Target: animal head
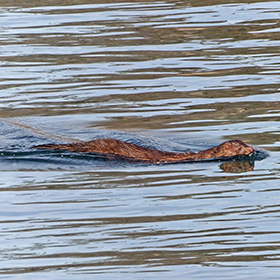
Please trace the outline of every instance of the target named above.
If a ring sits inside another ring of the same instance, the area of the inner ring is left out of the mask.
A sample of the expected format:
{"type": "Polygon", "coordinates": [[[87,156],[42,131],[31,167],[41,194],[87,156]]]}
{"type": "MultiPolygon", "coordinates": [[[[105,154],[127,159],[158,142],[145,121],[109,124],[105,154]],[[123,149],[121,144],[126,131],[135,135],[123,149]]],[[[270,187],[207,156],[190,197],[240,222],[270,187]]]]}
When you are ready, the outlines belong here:
{"type": "Polygon", "coordinates": [[[218,146],[217,147],[216,153],[216,157],[227,157],[240,156],[244,156],[253,154],[254,150],[254,148],[249,146],[243,142],[239,140],[230,140],[232,141],[227,141],[223,143],[218,146]]]}

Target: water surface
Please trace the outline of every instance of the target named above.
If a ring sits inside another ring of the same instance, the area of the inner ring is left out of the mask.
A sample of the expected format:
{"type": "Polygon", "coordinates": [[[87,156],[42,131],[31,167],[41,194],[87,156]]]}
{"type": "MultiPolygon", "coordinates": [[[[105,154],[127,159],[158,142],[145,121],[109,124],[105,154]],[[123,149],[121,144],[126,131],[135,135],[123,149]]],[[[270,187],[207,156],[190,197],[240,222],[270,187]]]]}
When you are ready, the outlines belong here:
{"type": "Polygon", "coordinates": [[[271,1],[159,1],[125,2],[120,0],[111,2],[95,1],[61,1],[14,3],[2,3],[0,22],[0,72],[0,185],[2,210],[0,214],[1,250],[0,276],[11,279],[89,279],[159,279],[233,279],[279,279],[280,229],[278,223],[280,213],[279,194],[279,149],[280,113],[279,72],[280,58],[279,23],[280,3],[271,1]],[[221,162],[162,165],[136,164],[68,153],[38,151],[28,149],[33,145],[95,139],[99,137],[111,137],[149,147],[174,151],[196,150],[204,149],[230,139],[239,139],[269,153],[269,157],[233,167],[221,162]]]}

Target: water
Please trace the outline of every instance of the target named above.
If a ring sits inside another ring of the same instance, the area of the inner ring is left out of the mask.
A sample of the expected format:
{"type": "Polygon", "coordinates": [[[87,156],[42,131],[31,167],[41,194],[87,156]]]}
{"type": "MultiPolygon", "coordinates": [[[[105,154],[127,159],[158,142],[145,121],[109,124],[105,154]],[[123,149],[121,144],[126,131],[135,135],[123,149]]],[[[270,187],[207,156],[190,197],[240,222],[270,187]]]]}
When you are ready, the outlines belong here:
{"type": "Polygon", "coordinates": [[[279,194],[280,130],[279,53],[279,2],[241,1],[172,1],[112,2],[70,1],[12,3],[2,3],[0,22],[0,78],[0,170],[1,210],[0,214],[1,254],[0,277],[4,279],[103,279],[221,279],[279,279],[280,229],[278,223],[280,213],[279,194]],[[66,153],[29,150],[31,146],[46,143],[63,143],[75,140],[90,140],[99,137],[111,137],[150,147],[173,151],[196,150],[204,149],[230,139],[240,139],[260,150],[260,159],[255,161],[154,165],[105,160],[101,158],[66,153]]]}

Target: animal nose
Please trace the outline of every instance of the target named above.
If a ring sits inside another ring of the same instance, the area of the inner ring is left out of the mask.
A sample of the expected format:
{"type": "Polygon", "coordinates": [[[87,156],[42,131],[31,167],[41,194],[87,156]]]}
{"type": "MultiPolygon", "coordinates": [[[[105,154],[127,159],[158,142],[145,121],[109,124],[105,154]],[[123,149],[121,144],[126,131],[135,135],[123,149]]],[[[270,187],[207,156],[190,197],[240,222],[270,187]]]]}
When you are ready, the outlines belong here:
{"type": "Polygon", "coordinates": [[[253,153],[254,152],[254,148],[253,147],[249,147],[248,149],[250,153],[253,153]]]}

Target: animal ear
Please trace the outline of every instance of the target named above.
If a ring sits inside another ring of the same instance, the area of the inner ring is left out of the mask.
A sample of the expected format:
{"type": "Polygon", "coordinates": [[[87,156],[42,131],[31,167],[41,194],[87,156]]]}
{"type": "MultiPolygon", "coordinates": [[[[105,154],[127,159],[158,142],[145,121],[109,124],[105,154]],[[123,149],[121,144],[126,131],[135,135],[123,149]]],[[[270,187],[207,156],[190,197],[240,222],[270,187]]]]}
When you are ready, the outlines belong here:
{"type": "Polygon", "coordinates": [[[230,143],[229,145],[229,142],[224,142],[223,148],[224,147],[229,147],[230,143]]]}
{"type": "Polygon", "coordinates": [[[225,149],[231,149],[232,147],[232,143],[228,142],[226,142],[225,147],[225,149]]]}

